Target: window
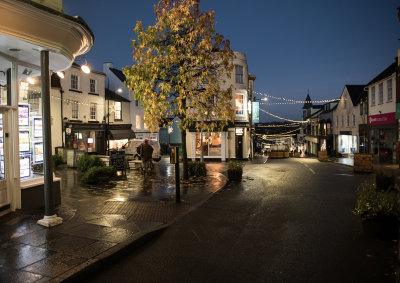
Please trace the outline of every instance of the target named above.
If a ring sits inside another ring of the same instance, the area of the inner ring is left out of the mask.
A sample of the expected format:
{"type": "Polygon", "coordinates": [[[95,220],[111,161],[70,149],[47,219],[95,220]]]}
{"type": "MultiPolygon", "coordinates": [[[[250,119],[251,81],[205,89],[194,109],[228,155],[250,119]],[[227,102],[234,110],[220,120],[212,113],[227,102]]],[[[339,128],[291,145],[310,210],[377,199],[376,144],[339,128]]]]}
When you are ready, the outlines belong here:
{"type": "Polygon", "coordinates": [[[339,124],[339,116],[336,116],[336,126],[340,125],[339,124]]]}
{"type": "Polygon", "coordinates": [[[344,101],[344,108],[347,108],[347,98],[345,98],[344,101]]]}
{"type": "Polygon", "coordinates": [[[244,95],[242,94],[236,94],[235,104],[236,114],[237,115],[244,115],[244,103],[243,105],[244,95]]]}
{"type": "Polygon", "coordinates": [[[391,102],[392,100],[392,79],[389,79],[387,82],[387,93],[388,99],[387,97],[387,102],[391,102]]]}
{"type": "Polygon", "coordinates": [[[380,83],[378,87],[379,89],[378,104],[383,104],[383,83],[380,83]]]}
{"type": "Polygon", "coordinates": [[[349,118],[349,115],[347,115],[346,120],[346,124],[348,128],[350,124],[349,118]]]}
{"type": "Polygon", "coordinates": [[[356,121],[355,122],[356,119],[354,114],[353,113],[352,119],[352,123],[353,127],[355,127],[356,121]]]}
{"type": "Polygon", "coordinates": [[[77,75],[73,75],[72,73],[71,78],[71,89],[78,90],[78,77],[77,75]]]}
{"type": "Polygon", "coordinates": [[[92,120],[96,120],[97,104],[98,103],[90,103],[90,119],[92,120]]]}
{"type": "Polygon", "coordinates": [[[96,93],[96,80],[92,79],[90,79],[90,92],[92,93],[96,93]]]}
{"type": "Polygon", "coordinates": [[[366,101],[364,104],[364,114],[368,114],[368,104],[366,101]]]}
{"type": "Polygon", "coordinates": [[[371,94],[370,92],[371,98],[371,106],[375,106],[375,87],[374,85],[371,89],[371,94]]]}
{"type": "Polygon", "coordinates": [[[343,128],[344,124],[344,118],[345,117],[341,116],[342,120],[341,118],[341,125],[343,128]]]}
{"type": "Polygon", "coordinates": [[[360,103],[360,115],[363,115],[363,103],[360,103]]]}
{"type": "Polygon", "coordinates": [[[136,121],[135,119],[136,125],[136,129],[141,129],[141,119],[139,114],[136,115],[136,121]]]}
{"type": "Polygon", "coordinates": [[[78,119],[79,118],[78,114],[79,116],[79,108],[78,101],[73,101],[70,103],[72,103],[71,105],[72,109],[72,113],[71,117],[74,119],[78,119]]]}
{"type": "Polygon", "coordinates": [[[215,157],[221,156],[222,152],[222,142],[221,133],[218,133],[213,132],[209,133],[196,133],[196,147],[195,152],[196,156],[201,156],[202,148],[203,150],[203,154],[204,156],[215,157]]]}
{"type": "Polygon", "coordinates": [[[122,120],[122,102],[118,101],[115,101],[114,104],[115,108],[114,115],[114,120],[122,120]]]}
{"type": "Polygon", "coordinates": [[[235,79],[236,83],[241,84],[243,84],[243,67],[239,65],[235,65],[235,79]]]}

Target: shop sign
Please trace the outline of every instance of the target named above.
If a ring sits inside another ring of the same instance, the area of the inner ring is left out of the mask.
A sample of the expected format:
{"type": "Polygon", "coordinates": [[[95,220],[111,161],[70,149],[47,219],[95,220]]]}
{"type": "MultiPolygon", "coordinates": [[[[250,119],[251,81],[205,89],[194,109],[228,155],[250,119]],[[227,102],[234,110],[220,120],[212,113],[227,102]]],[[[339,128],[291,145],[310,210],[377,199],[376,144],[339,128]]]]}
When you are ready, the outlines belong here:
{"type": "Polygon", "coordinates": [[[254,123],[259,123],[259,102],[252,102],[253,106],[252,121],[254,123]]]}
{"type": "Polygon", "coordinates": [[[373,125],[392,124],[396,124],[396,113],[394,112],[390,112],[392,113],[387,113],[375,115],[372,115],[368,116],[368,124],[373,125]]]}
{"type": "Polygon", "coordinates": [[[352,131],[340,131],[340,135],[352,135],[352,131]]]}
{"type": "Polygon", "coordinates": [[[236,128],[236,135],[239,136],[243,135],[243,128],[236,128]]]}
{"type": "Polygon", "coordinates": [[[400,103],[396,103],[396,119],[400,119],[400,103]]]}

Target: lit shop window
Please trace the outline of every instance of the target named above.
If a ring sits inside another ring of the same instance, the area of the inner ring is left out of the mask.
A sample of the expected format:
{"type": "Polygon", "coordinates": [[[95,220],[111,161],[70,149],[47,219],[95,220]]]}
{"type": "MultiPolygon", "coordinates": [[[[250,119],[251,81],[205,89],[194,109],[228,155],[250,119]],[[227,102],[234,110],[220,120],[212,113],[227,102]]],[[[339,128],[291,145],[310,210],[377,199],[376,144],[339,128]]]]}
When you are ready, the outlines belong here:
{"type": "Polygon", "coordinates": [[[29,178],[41,176],[43,175],[43,144],[41,94],[41,82],[40,71],[22,66],[18,66],[19,82],[19,98],[18,113],[19,135],[20,168],[20,178],[29,178]]]}
{"type": "Polygon", "coordinates": [[[141,129],[141,118],[139,114],[136,114],[135,125],[136,123],[136,129],[141,129]]]}
{"type": "Polygon", "coordinates": [[[244,115],[244,103],[243,105],[244,95],[242,94],[236,94],[235,101],[235,105],[236,115],[244,115]]]}
{"type": "Polygon", "coordinates": [[[201,156],[201,151],[203,147],[203,156],[207,157],[217,157],[221,156],[221,143],[222,145],[221,138],[221,133],[204,133],[202,134],[202,138],[201,140],[201,135],[200,133],[196,133],[196,156],[201,156]]]}

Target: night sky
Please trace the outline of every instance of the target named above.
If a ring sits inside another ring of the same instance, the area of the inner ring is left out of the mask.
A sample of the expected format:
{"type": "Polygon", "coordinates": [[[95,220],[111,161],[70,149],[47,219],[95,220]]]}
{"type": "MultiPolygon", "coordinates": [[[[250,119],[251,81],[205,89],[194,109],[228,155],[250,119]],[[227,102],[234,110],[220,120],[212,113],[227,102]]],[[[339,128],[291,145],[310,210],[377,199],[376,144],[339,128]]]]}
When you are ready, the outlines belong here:
{"type": "MultiPolygon", "coordinates": [[[[397,18],[397,8],[400,4],[399,0],[251,0],[244,1],[233,0],[201,0],[200,8],[205,11],[214,8],[217,22],[216,30],[230,40],[232,49],[246,53],[248,62],[249,72],[256,76],[255,87],[256,91],[279,97],[304,101],[308,90],[312,99],[317,100],[336,98],[340,96],[345,84],[366,84],[393,62],[399,48],[400,24],[397,18]]],[[[101,71],[103,62],[114,62],[114,67],[120,69],[133,63],[131,53],[131,40],[135,36],[133,29],[137,20],[142,20],[145,27],[154,24],[155,18],[153,6],[157,1],[151,0],[63,0],[64,12],[69,15],[79,15],[85,20],[95,35],[94,47],[85,56],[94,70],[101,71]]],[[[268,105],[261,108],[282,117],[297,120],[301,119],[301,104],[293,105],[268,105]]],[[[282,121],[261,113],[261,121],[282,121]]]]}

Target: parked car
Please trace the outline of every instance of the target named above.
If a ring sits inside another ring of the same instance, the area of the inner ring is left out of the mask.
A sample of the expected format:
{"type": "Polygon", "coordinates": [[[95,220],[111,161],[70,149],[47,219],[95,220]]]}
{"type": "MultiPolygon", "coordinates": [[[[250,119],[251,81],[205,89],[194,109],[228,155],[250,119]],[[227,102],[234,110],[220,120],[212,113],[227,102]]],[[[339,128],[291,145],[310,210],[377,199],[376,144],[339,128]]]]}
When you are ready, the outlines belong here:
{"type": "MultiPolygon", "coordinates": [[[[140,139],[131,139],[121,148],[125,151],[125,155],[132,156],[132,159],[140,160],[141,159],[137,148],[142,144],[144,140],[140,139]]],[[[160,161],[161,159],[160,149],[160,145],[158,141],[154,140],[149,140],[149,144],[153,147],[154,150],[152,156],[154,161],[160,161]]]]}

